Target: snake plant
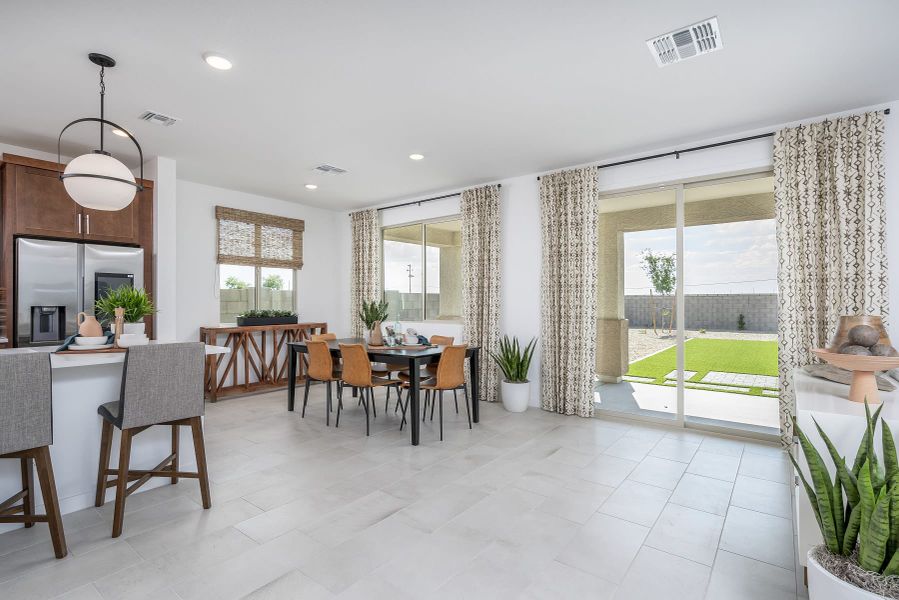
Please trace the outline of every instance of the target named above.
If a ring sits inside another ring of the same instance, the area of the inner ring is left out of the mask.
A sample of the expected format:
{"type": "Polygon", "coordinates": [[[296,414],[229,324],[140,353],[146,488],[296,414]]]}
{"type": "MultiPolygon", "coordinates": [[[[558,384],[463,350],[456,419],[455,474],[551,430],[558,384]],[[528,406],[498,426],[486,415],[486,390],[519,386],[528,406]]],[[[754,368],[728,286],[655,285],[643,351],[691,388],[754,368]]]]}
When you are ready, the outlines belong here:
{"type": "Polygon", "coordinates": [[[359,317],[362,321],[368,330],[372,329],[376,322],[384,322],[388,317],[388,302],[384,300],[379,301],[374,300],[370,301],[363,301],[361,309],[359,313],[359,317]]]}
{"type": "Polygon", "coordinates": [[[522,349],[516,336],[510,339],[507,334],[499,341],[499,350],[496,354],[491,351],[490,355],[502,371],[507,382],[514,383],[522,383],[528,381],[527,377],[537,338],[532,338],[530,342],[522,349]]]}
{"type": "Polygon", "coordinates": [[[874,445],[876,428],[882,404],[872,416],[866,402],[866,428],[851,469],[816,420],[815,424],[836,469],[833,480],[823,459],[793,418],[793,422],[812,482],[808,481],[794,458],[790,456],[808,496],[828,550],[833,554],[854,557],[860,567],[868,571],[884,575],[899,575],[899,463],[894,438],[885,420],[881,420],[883,464],[878,459],[874,445]]]}

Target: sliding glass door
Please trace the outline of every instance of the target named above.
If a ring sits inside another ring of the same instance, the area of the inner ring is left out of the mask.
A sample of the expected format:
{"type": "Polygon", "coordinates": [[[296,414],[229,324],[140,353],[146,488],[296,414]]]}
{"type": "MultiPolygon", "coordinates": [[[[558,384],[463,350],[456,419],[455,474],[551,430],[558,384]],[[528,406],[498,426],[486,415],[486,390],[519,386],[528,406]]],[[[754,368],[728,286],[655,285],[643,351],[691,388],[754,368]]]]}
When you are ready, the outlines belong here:
{"type": "Polygon", "coordinates": [[[597,385],[595,398],[599,410],[635,417],[765,435],[777,433],[778,417],[776,338],[777,297],[776,286],[777,267],[773,217],[773,180],[767,174],[718,180],[681,182],[662,187],[606,196],[600,202],[599,243],[599,309],[597,331],[597,385]]]}

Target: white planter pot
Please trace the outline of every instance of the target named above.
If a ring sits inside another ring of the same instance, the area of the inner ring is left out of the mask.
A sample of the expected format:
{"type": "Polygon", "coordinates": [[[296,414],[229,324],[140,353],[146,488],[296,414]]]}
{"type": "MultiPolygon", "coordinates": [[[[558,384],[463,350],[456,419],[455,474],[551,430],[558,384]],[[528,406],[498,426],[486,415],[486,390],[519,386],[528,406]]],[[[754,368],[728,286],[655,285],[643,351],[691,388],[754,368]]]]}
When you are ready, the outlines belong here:
{"type": "Polygon", "coordinates": [[[863,590],[833,575],[817,562],[810,551],[808,555],[808,584],[810,600],[871,600],[882,599],[882,596],[863,590]]]}
{"type": "Polygon", "coordinates": [[[124,329],[123,333],[128,334],[145,334],[145,322],[139,322],[137,323],[124,323],[124,329]]]}
{"type": "Polygon", "coordinates": [[[513,383],[506,381],[501,381],[501,399],[504,407],[507,411],[518,413],[527,411],[529,402],[529,382],[513,383]]]}

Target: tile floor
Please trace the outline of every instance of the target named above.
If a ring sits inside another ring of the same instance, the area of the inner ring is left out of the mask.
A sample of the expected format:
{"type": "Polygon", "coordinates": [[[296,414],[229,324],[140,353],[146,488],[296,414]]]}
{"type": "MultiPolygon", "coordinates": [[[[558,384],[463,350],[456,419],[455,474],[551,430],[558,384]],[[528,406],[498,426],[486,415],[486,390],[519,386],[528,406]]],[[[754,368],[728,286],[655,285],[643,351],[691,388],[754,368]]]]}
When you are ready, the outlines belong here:
{"type": "Polygon", "coordinates": [[[361,409],[354,406],[342,415],[340,429],[325,428],[321,389],[316,390],[305,420],[286,412],[284,392],[221,402],[207,409],[207,442],[214,508],[202,511],[196,483],[187,480],[130,497],[122,539],[110,539],[111,505],[65,516],[70,557],[55,561],[45,526],[0,534],[0,598],[89,600],[144,599],[202,599],[449,598],[738,599],[797,599],[788,463],[776,446],[616,421],[559,416],[534,409],[513,415],[496,405],[482,405],[483,422],[470,432],[448,403],[446,442],[440,443],[430,422],[423,429],[423,445],[413,449],[392,412],[379,413],[370,438],[365,438],[361,409]]]}

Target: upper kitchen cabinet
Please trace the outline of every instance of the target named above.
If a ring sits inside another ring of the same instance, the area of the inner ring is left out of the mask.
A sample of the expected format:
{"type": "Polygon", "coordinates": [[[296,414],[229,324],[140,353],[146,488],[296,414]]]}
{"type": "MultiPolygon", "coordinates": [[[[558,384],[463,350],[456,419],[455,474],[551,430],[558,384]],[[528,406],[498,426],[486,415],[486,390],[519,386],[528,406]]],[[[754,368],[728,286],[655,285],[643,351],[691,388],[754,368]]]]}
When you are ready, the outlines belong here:
{"type": "Polygon", "coordinates": [[[57,164],[51,162],[15,156],[4,155],[4,184],[3,188],[4,214],[13,235],[21,235],[122,244],[144,245],[146,236],[142,234],[141,227],[152,227],[152,217],[148,220],[144,218],[148,213],[152,216],[152,182],[144,181],[145,191],[137,193],[133,202],[124,209],[117,211],[105,211],[83,208],[70,198],[58,176],[57,164]]]}

